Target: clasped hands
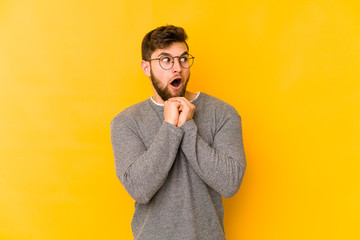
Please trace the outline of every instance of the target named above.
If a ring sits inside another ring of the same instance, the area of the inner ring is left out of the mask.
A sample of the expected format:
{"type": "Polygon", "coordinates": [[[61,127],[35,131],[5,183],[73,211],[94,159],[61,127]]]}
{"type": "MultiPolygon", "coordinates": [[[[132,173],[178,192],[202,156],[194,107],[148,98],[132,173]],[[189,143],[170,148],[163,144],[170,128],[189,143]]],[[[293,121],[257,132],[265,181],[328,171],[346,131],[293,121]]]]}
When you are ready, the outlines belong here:
{"type": "Polygon", "coordinates": [[[185,98],[183,97],[172,97],[174,98],[169,98],[164,104],[164,120],[169,123],[175,126],[180,127],[185,123],[193,118],[194,112],[196,107],[185,98]]]}

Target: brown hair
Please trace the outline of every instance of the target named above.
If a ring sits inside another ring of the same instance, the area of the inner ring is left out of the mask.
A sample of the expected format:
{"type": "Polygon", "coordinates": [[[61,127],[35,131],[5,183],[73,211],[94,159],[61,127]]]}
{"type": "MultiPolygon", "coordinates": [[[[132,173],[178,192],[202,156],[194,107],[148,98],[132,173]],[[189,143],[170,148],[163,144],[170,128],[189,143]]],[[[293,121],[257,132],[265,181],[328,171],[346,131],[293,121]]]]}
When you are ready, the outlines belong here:
{"type": "Polygon", "coordinates": [[[187,34],[186,34],[184,29],[180,27],[178,27],[171,25],[165,25],[167,26],[162,26],[155,29],[146,34],[142,42],[142,60],[146,60],[146,61],[150,60],[152,53],[156,50],[165,48],[171,45],[172,43],[177,42],[184,42],[186,45],[188,50],[190,49],[189,48],[186,42],[187,38],[187,34]]]}

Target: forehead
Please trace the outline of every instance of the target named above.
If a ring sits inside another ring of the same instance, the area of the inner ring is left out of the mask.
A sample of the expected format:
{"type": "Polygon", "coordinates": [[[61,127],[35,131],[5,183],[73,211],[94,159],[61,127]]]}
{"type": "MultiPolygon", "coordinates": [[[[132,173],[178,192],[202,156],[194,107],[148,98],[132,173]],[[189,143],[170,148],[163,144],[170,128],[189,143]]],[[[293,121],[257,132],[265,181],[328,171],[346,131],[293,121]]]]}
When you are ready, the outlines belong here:
{"type": "Polygon", "coordinates": [[[152,57],[157,57],[163,53],[169,54],[172,56],[179,56],[188,51],[186,44],[182,42],[175,42],[173,43],[167,47],[162,49],[158,49],[153,52],[152,57]]]}

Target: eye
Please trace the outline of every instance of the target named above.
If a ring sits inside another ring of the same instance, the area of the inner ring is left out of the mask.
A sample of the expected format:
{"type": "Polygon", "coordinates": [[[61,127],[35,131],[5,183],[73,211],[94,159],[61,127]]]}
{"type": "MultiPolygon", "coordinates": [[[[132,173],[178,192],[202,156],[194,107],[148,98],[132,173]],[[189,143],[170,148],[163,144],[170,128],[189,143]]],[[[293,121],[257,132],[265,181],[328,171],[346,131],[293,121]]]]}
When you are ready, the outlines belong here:
{"type": "Polygon", "coordinates": [[[188,56],[182,56],[180,59],[181,62],[187,62],[189,58],[188,56]]]}
{"type": "Polygon", "coordinates": [[[171,62],[171,58],[169,57],[162,57],[160,60],[165,63],[167,63],[171,62]]]}

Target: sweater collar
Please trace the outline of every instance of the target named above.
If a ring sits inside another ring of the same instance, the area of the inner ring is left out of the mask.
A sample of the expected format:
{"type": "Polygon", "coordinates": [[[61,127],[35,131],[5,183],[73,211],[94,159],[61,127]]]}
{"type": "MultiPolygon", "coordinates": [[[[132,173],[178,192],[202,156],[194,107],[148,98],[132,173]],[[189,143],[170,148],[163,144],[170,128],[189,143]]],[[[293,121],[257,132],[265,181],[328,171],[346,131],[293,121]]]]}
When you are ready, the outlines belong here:
{"type": "MultiPolygon", "coordinates": [[[[165,105],[163,104],[162,104],[155,102],[155,99],[154,101],[151,95],[150,99],[152,103],[158,106],[162,107],[165,105]]],[[[200,95],[200,92],[197,92],[197,94],[194,100],[193,100],[189,102],[196,102],[196,101],[200,95]]]]}

